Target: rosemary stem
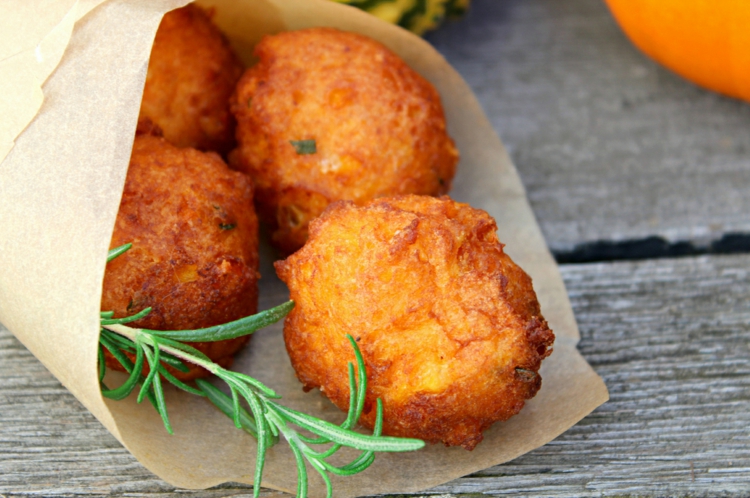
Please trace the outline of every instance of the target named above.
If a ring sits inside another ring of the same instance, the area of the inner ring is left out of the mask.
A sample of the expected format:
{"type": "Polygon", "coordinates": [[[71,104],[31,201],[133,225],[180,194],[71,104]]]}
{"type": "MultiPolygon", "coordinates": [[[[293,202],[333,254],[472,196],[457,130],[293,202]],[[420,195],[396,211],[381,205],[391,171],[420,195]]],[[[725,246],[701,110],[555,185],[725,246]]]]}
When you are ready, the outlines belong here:
{"type": "MultiPolygon", "coordinates": [[[[223,369],[218,365],[212,362],[203,360],[195,356],[173,347],[158,343],[159,349],[183,360],[187,361],[203,368],[215,375],[223,369]]],[[[106,325],[101,326],[136,343],[140,343],[140,335],[148,335],[142,333],[140,329],[136,329],[120,324],[110,324],[106,325]]]]}

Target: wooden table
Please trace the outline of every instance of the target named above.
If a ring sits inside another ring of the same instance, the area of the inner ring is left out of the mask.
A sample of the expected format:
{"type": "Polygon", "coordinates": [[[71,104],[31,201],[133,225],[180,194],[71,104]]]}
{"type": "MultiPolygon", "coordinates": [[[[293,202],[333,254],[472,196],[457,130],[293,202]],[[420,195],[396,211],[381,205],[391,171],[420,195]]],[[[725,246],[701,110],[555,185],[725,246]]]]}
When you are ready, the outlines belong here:
{"type": "MultiPolygon", "coordinates": [[[[558,439],[514,461],[454,481],[419,495],[462,496],[748,496],[750,485],[750,106],[696,88],[646,59],[627,42],[599,0],[476,0],[468,17],[446,26],[428,38],[469,81],[513,157],[549,245],[558,257],[582,334],[580,350],[606,382],[612,399],[558,439]]],[[[178,491],[146,471],[8,332],[0,326],[0,496],[250,496],[250,486],[230,484],[199,492],[178,491]]]]}

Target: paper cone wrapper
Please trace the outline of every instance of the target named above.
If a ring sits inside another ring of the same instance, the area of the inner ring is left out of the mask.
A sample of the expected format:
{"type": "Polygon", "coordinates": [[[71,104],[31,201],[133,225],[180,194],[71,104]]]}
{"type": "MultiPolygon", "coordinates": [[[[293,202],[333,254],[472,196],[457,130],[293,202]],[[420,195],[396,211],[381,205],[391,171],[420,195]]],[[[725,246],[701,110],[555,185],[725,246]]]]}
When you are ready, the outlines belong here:
{"type": "MultiPolygon", "coordinates": [[[[187,3],[183,0],[77,0],[39,1],[19,2],[1,16],[8,29],[0,30],[0,160],[0,320],[101,422],[147,468],[171,484],[186,488],[205,488],[229,481],[252,483],[256,442],[202,398],[167,388],[167,404],[175,435],[168,436],[156,411],[147,403],[138,406],[133,398],[118,402],[102,399],[96,372],[100,303],[105,261],[127,171],[151,45],[163,13],[187,3]]],[[[462,153],[451,197],[487,211],[498,221],[499,235],[511,257],[532,276],[543,313],[557,336],[553,353],[542,366],[543,387],[518,416],[492,427],[475,451],[431,445],[415,453],[379,455],[373,465],[360,475],[333,479],[335,497],[419,491],[509,460],[553,440],[609,397],[602,381],[576,350],[579,335],[564,285],[535,220],[516,170],[466,83],[429,44],[418,37],[357,10],[325,0],[212,0],[199,3],[216,8],[215,19],[247,65],[252,62],[252,48],[263,35],[316,26],[328,26],[369,35],[392,49],[440,91],[450,132],[462,153]]],[[[336,422],[345,417],[316,391],[304,394],[292,370],[283,343],[280,324],[260,331],[247,349],[238,356],[234,368],[254,376],[281,394],[286,406],[336,422]]],[[[283,441],[269,450],[262,485],[294,493],[297,478],[292,452],[283,441]]],[[[272,269],[273,252],[264,246],[261,251],[260,310],[286,301],[289,294],[272,269]]],[[[323,481],[310,470],[310,496],[325,495],[323,481]]]]}

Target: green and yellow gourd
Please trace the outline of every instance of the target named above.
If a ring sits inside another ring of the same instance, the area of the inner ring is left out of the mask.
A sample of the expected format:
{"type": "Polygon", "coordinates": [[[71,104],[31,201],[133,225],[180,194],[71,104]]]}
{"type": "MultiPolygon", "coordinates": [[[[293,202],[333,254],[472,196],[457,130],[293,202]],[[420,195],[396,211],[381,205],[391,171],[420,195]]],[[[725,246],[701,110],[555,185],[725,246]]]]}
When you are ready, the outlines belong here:
{"type": "Polygon", "coordinates": [[[471,0],[332,0],[340,3],[347,4],[361,9],[386,21],[400,26],[420,35],[435,28],[447,17],[460,16],[467,8],[471,0]]]}

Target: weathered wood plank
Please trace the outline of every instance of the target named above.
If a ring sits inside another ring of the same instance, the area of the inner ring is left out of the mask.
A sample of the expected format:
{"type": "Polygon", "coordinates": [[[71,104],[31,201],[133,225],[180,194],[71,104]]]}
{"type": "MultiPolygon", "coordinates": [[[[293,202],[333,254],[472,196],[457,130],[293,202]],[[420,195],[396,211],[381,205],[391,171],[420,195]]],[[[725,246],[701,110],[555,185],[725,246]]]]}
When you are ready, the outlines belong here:
{"type": "Polygon", "coordinates": [[[508,149],[526,186],[533,206],[552,251],[566,252],[583,243],[602,240],[615,241],[659,236],[671,242],[687,241],[701,247],[729,232],[750,232],[750,162],[747,158],[750,150],[750,105],[697,88],[646,58],[627,42],[601,0],[474,0],[468,17],[446,25],[428,38],[469,82],[508,149]]]}
{"type": "MultiPolygon", "coordinates": [[[[613,399],[555,441],[516,460],[452,482],[425,493],[452,496],[540,495],[562,497],[634,494],[652,496],[742,496],[750,489],[750,264],[750,255],[562,266],[563,273],[582,332],[581,352],[606,381],[613,399]]],[[[142,468],[4,328],[0,332],[0,496],[124,495],[133,496],[248,496],[249,487],[231,484],[207,491],[177,491],[142,468]]]]}

